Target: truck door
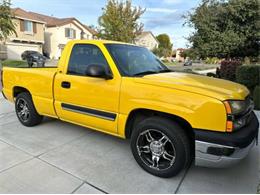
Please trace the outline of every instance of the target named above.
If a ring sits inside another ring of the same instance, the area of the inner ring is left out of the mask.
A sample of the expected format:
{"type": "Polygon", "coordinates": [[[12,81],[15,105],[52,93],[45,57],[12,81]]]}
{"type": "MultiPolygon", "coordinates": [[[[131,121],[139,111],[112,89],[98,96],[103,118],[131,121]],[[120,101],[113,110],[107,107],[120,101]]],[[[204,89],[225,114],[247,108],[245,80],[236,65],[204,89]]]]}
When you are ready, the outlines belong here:
{"type": "Polygon", "coordinates": [[[86,70],[89,65],[97,65],[105,67],[107,71],[111,71],[109,63],[98,45],[90,44],[75,44],[72,49],[68,62],[68,69],[66,73],[57,73],[54,86],[55,98],[55,106],[57,114],[61,119],[67,121],[92,128],[103,131],[109,132],[113,134],[117,133],[118,109],[121,78],[115,78],[107,80],[103,78],[97,78],[86,76],[86,70]]]}

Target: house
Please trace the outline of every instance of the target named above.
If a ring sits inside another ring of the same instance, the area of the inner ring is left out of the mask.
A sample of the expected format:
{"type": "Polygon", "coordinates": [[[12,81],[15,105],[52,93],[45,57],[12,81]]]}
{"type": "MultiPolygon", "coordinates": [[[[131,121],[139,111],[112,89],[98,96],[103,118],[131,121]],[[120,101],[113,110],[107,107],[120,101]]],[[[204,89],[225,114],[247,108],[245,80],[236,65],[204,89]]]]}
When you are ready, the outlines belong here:
{"type": "Polygon", "coordinates": [[[21,59],[21,54],[26,50],[30,50],[37,51],[41,53],[42,53],[43,46],[44,42],[44,32],[45,22],[40,19],[35,17],[24,10],[19,8],[15,8],[17,9],[11,9],[13,17],[13,22],[15,25],[17,35],[14,34],[8,37],[5,44],[5,47],[8,59],[21,59]]]}
{"type": "Polygon", "coordinates": [[[32,12],[29,12],[31,16],[35,17],[39,20],[44,21],[46,24],[45,30],[44,37],[45,42],[43,50],[45,54],[54,59],[59,59],[64,48],[67,42],[74,39],[95,39],[97,34],[94,30],[83,24],[78,20],[75,18],[58,18],[41,14],[32,12]]]}
{"type": "Polygon", "coordinates": [[[183,59],[185,58],[181,56],[182,52],[186,51],[185,50],[184,48],[178,48],[176,51],[176,60],[179,62],[184,62],[185,59],[183,59]]]}
{"type": "Polygon", "coordinates": [[[149,49],[150,50],[154,50],[152,49],[158,48],[159,43],[158,41],[151,31],[145,31],[140,34],[142,35],[140,35],[135,39],[135,43],[136,45],[143,46],[149,49]]]}

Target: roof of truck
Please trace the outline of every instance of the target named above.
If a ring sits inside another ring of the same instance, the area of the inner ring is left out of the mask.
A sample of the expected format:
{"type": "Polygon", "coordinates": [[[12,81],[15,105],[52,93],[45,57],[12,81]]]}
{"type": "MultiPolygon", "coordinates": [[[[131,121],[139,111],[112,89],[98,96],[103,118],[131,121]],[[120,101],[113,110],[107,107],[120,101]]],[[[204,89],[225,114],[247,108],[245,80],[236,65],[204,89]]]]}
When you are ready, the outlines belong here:
{"type": "Polygon", "coordinates": [[[73,40],[70,42],[77,43],[93,43],[97,44],[98,43],[107,44],[111,43],[109,44],[121,44],[134,45],[134,44],[122,42],[109,40],[73,40]]]}

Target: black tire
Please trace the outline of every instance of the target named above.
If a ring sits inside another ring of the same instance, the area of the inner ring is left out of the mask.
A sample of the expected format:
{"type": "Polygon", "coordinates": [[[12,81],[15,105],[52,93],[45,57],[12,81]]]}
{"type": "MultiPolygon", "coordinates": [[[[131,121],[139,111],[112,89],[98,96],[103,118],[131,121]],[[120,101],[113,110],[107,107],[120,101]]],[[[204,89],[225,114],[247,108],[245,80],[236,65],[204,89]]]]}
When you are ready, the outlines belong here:
{"type": "Polygon", "coordinates": [[[191,161],[191,152],[190,141],[183,128],[182,128],[175,122],[166,118],[160,117],[151,117],[146,119],[145,119],[135,126],[131,138],[131,147],[133,155],[137,162],[144,170],[153,175],[160,177],[167,178],[172,177],[178,174],[182,170],[188,166],[191,161]],[[176,156],[169,158],[169,162],[165,158],[164,152],[160,154],[160,158],[157,163],[158,167],[151,166],[149,163],[150,161],[154,163],[153,154],[159,155],[156,153],[152,153],[152,144],[154,147],[153,141],[150,142],[145,146],[140,147],[140,143],[148,140],[146,136],[147,132],[150,132],[151,137],[155,137],[155,138],[151,140],[158,140],[155,136],[159,137],[160,134],[168,139],[162,150],[155,150],[155,152],[166,151],[168,154],[171,153],[171,156],[176,156]],[[142,147],[144,151],[140,152],[141,150],[142,147]],[[150,150],[150,155],[149,152],[144,150],[150,150]],[[157,168],[161,166],[161,170],[157,168]],[[174,150],[170,151],[172,147],[174,150]],[[158,165],[160,162],[161,160],[161,165],[158,165]],[[145,141],[139,141],[143,139],[145,141]],[[150,149],[147,149],[149,145],[150,149]],[[151,159],[149,159],[151,155],[151,159]]]}
{"type": "Polygon", "coordinates": [[[27,61],[28,66],[31,67],[33,66],[33,60],[30,58],[28,58],[27,61]]]}
{"type": "Polygon", "coordinates": [[[15,106],[16,114],[20,122],[25,126],[30,127],[35,126],[41,123],[42,122],[43,116],[39,115],[36,110],[33,103],[31,95],[27,92],[23,92],[17,95],[19,96],[16,97],[15,106]]]}
{"type": "Polygon", "coordinates": [[[45,66],[45,62],[37,62],[37,67],[44,67],[45,66]]]}

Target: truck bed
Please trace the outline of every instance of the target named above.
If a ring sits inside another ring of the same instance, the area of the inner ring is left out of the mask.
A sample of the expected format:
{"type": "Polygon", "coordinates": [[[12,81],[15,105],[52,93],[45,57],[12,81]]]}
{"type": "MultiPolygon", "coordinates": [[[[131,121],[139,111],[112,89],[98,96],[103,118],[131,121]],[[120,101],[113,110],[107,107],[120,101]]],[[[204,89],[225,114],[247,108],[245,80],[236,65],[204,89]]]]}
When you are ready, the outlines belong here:
{"type": "Polygon", "coordinates": [[[26,89],[30,92],[32,97],[35,104],[37,104],[38,112],[44,114],[49,115],[53,115],[54,111],[54,108],[51,109],[50,107],[53,107],[53,83],[54,77],[57,71],[57,67],[29,68],[21,68],[3,67],[3,92],[7,99],[13,102],[13,93],[21,87],[26,89]],[[45,109],[50,111],[46,113],[45,109]]]}

